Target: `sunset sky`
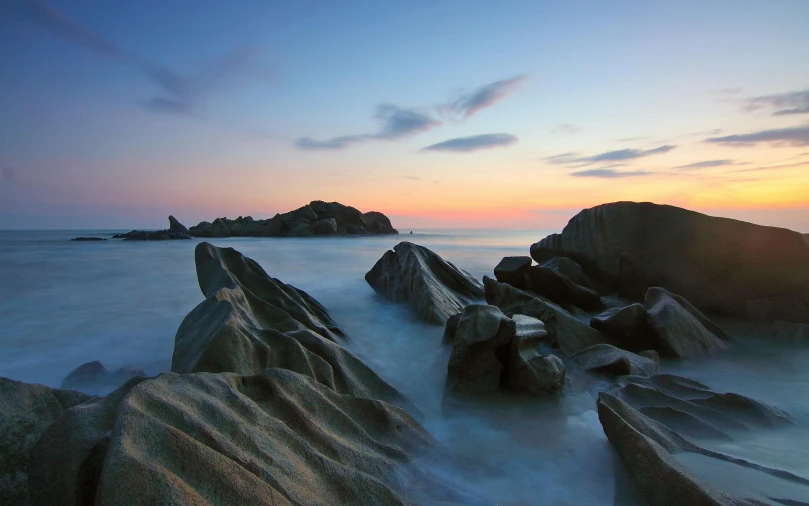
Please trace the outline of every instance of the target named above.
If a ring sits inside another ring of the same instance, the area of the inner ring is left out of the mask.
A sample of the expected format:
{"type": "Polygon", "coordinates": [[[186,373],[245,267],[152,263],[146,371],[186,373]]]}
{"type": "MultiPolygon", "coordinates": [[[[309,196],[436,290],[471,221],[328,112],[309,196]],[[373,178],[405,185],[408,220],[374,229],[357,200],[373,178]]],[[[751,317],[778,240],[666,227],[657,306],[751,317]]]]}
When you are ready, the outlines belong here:
{"type": "Polygon", "coordinates": [[[319,198],[386,213],[398,228],[453,227],[558,228],[582,208],[617,200],[654,201],[809,233],[809,1],[804,0],[418,1],[55,1],[3,1],[0,16],[0,228],[161,228],[171,213],[187,225],[221,216],[271,217],[319,198]]]}

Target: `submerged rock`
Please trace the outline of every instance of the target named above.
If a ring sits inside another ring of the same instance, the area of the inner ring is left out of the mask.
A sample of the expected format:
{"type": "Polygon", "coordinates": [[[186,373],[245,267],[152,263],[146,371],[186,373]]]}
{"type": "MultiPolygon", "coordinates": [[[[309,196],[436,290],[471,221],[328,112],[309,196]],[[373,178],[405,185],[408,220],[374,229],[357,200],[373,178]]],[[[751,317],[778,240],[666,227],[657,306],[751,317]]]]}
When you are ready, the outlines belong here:
{"type": "Polygon", "coordinates": [[[580,351],[571,357],[571,361],[584,370],[597,373],[615,376],[632,375],[648,376],[658,373],[659,362],[652,359],[606,344],[598,344],[580,351]]]}
{"type": "Polygon", "coordinates": [[[487,303],[497,306],[507,315],[522,314],[536,318],[543,321],[553,346],[567,353],[574,353],[593,345],[608,342],[606,336],[581,322],[558,306],[526,292],[517,289],[507,284],[498,282],[488,277],[484,277],[485,294],[487,303]]]}
{"type": "MultiPolygon", "coordinates": [[[[746,316],[748,301],[781,296],[787,294],[809,306],[809,242],[804,235],[785,229],[761,226],[730,219],[713,217],[675,207],[649,203],[617,202],[584,210],[571,219],[561,234],[554,234],[531,246],[531,256],[539,263],[556,256],[566,256],[578,262],[590,274],[614,288],[634,297],[640,297],[648,287],[660,286],[680,294],[704,311],[717,312],[741,318],[746,316]]],[[[800,322],[808,323],[806,316],[790,315],[800,322]]]]}
{"type": "Polygon", "coordinates": [[[366,281],[377,293],[394,302],[409,302],[420,318],[428,322],[443,325],[450,316],[463,310],[465,306],[480,301],[484,295],[482,285],[467,272],[446,261],[427,248],[407,242],[401,242],[391,250],[386,251],[382,257],[365,276],[366,281]]]}
{"type": "Polygon", "coordinates": [[[44,484],[30,478],[30,462],[32,449],[42,433],[67,409],[92,399],[89,395],[79,392],[52,388],[42,385],[25,383],[0,377],[0,504],[29,504],[29,485],[33,490],[44,484]]]}
{"type": "Polygon", "coordinates": [[[69,373],[61,383],[61,388],[72,390],[89,391],[96,394],[100,391],[104,393],[114,390],[131,378],[139,376],[148,376],[143,370],[132,366],[123,366],[114,371],[108,371],[100,361],[93,361],[81,365],[69,373]]]}

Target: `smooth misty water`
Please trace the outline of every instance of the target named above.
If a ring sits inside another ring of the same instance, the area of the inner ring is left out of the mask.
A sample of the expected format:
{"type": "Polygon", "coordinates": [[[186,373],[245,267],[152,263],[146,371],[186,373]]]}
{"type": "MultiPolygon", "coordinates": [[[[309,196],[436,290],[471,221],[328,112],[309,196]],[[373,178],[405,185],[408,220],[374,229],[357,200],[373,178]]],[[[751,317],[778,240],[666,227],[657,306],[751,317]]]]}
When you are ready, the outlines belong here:
{"type": "MultiPolygon", "coordinates": [[[[436,438],[456,453],[486,462],[493,469],[461,484],[500,504],[639,504],[637,492],[604,435],[596,415],[594,395],[570,390],[558,400],[539,400],[501,395],[472,403],[444,399],[443,390],[449,349],[441,344],[442,328],[420,323],[405,306],[386,303],[365,282],[363,276],[384,252],[403,239],[427,246],[480,279],[505,255],[526,255],[530,244],[553,231],[503,231],[433,230],[395,237],[285,239],[232,238],[211,240],[216,246],[232,246],[259,262],[269,274],[310,293],[323,304],[351,340],[346,346],[414,401],[424,414],[422,423],[436,438]]],[[[55,232],[0,232],[0,376],[58,387],[65,375],[81,363],[100,359],[110,370],[129,363],[153,374],[169,370],[175,332],[184,316],[203,299],[194,276],[193,249],[197,241],[80,243],[67,240],[80,235],[102,235],[97,231],[63,231],[55,232]]],[[[747,342],[746,347],[706,360],[664,365],[664,371],[687,375],[719,390],[745,394],[785,409],[796,419],[795,428],[754,431],[731,443],[709,445],[715,449],[809,477],[809,348],[747,342]]]]}

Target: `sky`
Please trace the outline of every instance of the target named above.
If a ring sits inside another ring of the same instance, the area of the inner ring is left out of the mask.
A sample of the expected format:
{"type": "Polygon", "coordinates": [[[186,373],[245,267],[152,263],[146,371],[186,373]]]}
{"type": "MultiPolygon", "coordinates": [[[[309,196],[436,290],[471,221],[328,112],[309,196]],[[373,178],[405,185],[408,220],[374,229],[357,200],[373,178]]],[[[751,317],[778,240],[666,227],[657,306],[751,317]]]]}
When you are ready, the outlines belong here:
{"type": "Polygon", "coordinates": [[[296,2],[182,0],[125,2],[92,0],[13,0],[0,3],[0,229],[163,228],[170,213],[188,226],[220,216],[266,218],[316,200],[337,201],[365,211],[384,211],[398,228],[560,228],[580,209],[619,200],[652,201],[809,233],[809,0],[691,0],[652,2],[646,0],[362,1],[303,0],[296,2]]]}

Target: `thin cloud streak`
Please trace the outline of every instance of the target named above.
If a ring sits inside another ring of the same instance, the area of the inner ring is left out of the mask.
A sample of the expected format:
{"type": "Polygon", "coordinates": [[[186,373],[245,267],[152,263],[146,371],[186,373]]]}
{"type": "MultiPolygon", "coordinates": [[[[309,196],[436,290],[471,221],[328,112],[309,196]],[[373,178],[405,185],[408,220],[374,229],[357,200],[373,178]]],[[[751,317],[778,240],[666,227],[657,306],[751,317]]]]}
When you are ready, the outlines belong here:
{"type": "Polygon", "coordinates": [[[722,166],[733,165],[735,161],[728,159],[723,159],[719,160],[708,160],[685,165],[677,166],[673,168],[683,170],[693,170],[697,169],[718,167],[722,166]]]}
{"type": "Polygon", "coordinates": [[[453,102],[440,108],[460,116],[462,120],[468,119],[482,110],[490,107],[517,90],[522,83],[528,78],[525,74],[508,79],[496,81],[480,87],[469,93],[463,95],[453,102]]]}
{"type": "Polygon", "coordinates": [[[678,147],[674,145],[663,145],[656,148],[646,150],[632,149],[626,149],[610,151],[590,156],[579,156],[575,153],[566,153],[545,158],[548,163],[578,167],[611,162],[622,162],[659,154],[666,153],[678,147]]]}
{"type": "Polygon", "coordinates": [[[571,173],[570,175],[576,177],[600,178],[605,179],[624,178],[635,177],[641,177],[654,175],[655,173],[647,171],[618,171],[611,169],[591,169],[571,173]]]}
{"type": "Polygon", "coordinates": [[[452,139],[428,146],[421,150],[426,151],[463,152],[470,152],[487,149],[512,145],[518,141],[517,137],[513,135],[504,133],[486,134],[452,139]]]}
{"type": "Polygon", "coordinates": [[[765,130],[746,134],[707,138],[704,142],[736,147],[750,146],[763,143],[779,146],[809,146],[809,124],[799,126],[786,128],[765,130]]]}
{"type": "Polygon", "coordinates": [[[809,114],[809,90],[803,90],[755,97],[749,100],[745,108],[748,111],[754,111],[762,109],[769,109],[774,110],[772,115],[777,116],[784,115],[805,114],[809,114]]]}

